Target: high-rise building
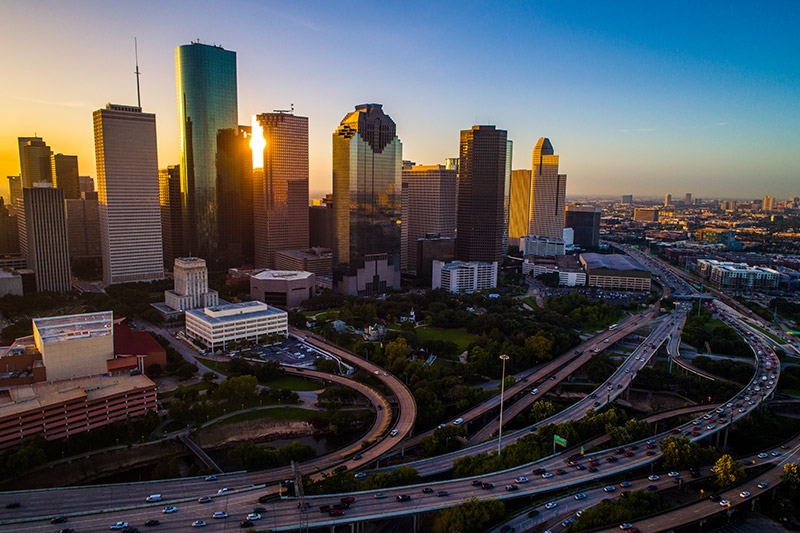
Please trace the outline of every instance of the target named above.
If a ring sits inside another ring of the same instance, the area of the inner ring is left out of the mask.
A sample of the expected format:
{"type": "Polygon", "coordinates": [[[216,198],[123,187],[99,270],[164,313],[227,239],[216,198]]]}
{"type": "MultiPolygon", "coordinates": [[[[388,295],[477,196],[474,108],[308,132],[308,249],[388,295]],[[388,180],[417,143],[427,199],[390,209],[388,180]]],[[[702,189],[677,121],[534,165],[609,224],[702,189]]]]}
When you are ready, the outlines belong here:
{"type": "Polygon", "coordinates": [[[186,257],[174,259],[174,290],[165,290],[165,303],[169,308],[180,311],[199,308],[218,306],[219,300],[217,291],[209,290],[208,283],[208,271],[205,260],[195,257],[186,257]]]}
{"type": "Polygon", "coordinates": [[[401,212],[401,180],[402,144],[396,133],[396,124],[382,109],[381,104],[362,104],[355,107],[355,111],[348,113],[333,134],[333,176],[334,258],[335,262],[334,279],[336,291],[347,294],[369,295],[383,293],[389,288],[400,288],[401,212]]]}
{"type": "Polygon", "coordinates": [[[164,273],[159,196],[156,133],[156,119],[154,114],[143,113],[140,107],[108,104],[105,109],[96,110],[93,115],[98,188],[100,208],[101,245],[103,258],[103,279],[106,284],[163,279],[164,273]]]}
{"type": "Polygon", "coordinates": [[[503,239],[506,232],[504,227],[505,223],[507,152],[508,148],[507,132],[488,125],[480,125],[461,131],[460,142],[457,225],[457,258],[463,261],[501,262],[503,253],[503,239]]]}
{"type": "Polygon", "coordinates": [[[77,199],[66,199],[65,203],[67,230],[70,260],[83,259],[97,259],[102,257],[102,251],[99,208],[99,201],[96,193],[89,195],[83,193],[85,197],[77,199]]]}
{"type": "Polygon", "coordinates": [[[633,202],[633,195],[622,195],[621,199],[621,203],[624,204],[632,204],[633,202]]]}
{"type": "Polygon", "coordinates": [[[55,187],[64,190],[65,199],[76,199],[80,198],[80,186],[78,172],[78,160],[76,155],[65,155],[60,153],[51,155],[51,171],[53,179],[53,183],[55,187]]]}
{"type": "Polygon", "coordinates": [[[275,252],[280,250],[305,249],[309,247],[308,196],[309,164],[308,159],[308,118],[284,112],[262,113],[254,117],[252,146],[253,150],[253,209],[255,258],[254,263],[255,268],[275,269],[275,252]]]}
{"type": "Polygon", "coordinates": [[[22,186],[28,188],[33,187],[33,183],[44,182],[52,183],[51,151],[49,146],[39,137],[18,137],[22,186]]]}
{"type": "Polygon", "coordinates": [[[19,239],[17,218],[12,210],[7,206],[2,198],[0,198],[0,256],[19,253],[19,239]]]}
{"type": "Polygon", "coordinates": [[[562,238],[564,226],[566,175],[558,174],[559,156],[555,155],[551,142],[546,138],[540,138],[533,151],[530,209],[530,221],[528,234],[545,236],[551,238],[562,238]]]}
{"type": "Polygon", "coordinates": [[[436,233],[445,238],[455,237],[456,211],[457,171],[449,170],[443,165],[416,165],[402,171],[401,230],[401,269],[417,270],[417,241],[430,233],[436,233]]]}
{"type": "Polygon", "coordinates": [[[91,177],[87,176],[79,176],[78,178],[79,184],[79,188],[81,193],[91,193],[95,192],[95,188],[94,181],[91,177]]]}
{"type": "Polygon", "coordinates": [[[239,266],[245,264],[252,264],[254,255],[253,209],[254,210],[253,156],[250,144],[252,127],[239,125],[236,130],[226,129],[219,133],[217,143],[217,170],[226,177],[217,184],[220,261],[226,266],[239,266]]]}
{"type": "Polygon", "coordinates": [[[22,198],[22,180],[21,176],[8,176],[9,200],[7,205],[11,213],[16,213],[17,201],[22,198]]]}
{"type": "Polygon", "coordinates": [[[602,210],[598,206],[571,204],[566,206],[565,219],[565,228],[573,228],[573,244],[585,248],[593,248],[599,246],[599,234],[602,210]]]}
{"type": "Polygon", "coordinates": [[[690,193],[686,193],[685,196],[684,204],[687,206],[693,205],[692,204],[692,194],[690,193]]]}
{"type": "Polygon", "coordinates": [[[175,263],[175,259],[184,255],[183,240],[182,209],[180,182],[180,170],[179,165],[173,165],[159,171],[159,195],[164,267],[168,270],[172,268],[175,263]]]}
{"type": "Polygon", "coordinates": [[[416,243],[416,275],[418,279],[430,282],[432,279],[432,266],[434,259],[448,264],[456,258],[456,239],[453,237],[443,237],[437,233],[429,233],[423,238],[418,239],[416,243]]]}
{"type": "Polygon", "coordinates": [[[762,211],[766,211],[768,212],[774,210],[775,202],[775,198],[768,195],[762,198],[762,202],[761,207],[762,211]]]}
{"type": "Polygon", "coordinates": [[[236,53],[219,47],[196,43],[176,47],[177,94],[181,143],[180,170],[184,217],[184,242],[190,253],[206,258],[212,268],[226,266],[230,261],[221,254],[219,200],[218,193],[220,185],[235,179],[228,175],[218,152],[218,138],[227,129],[231,135],[238,131],[236,53]]]}
{"type": "Polygon", "coordinates": [[[511,244],[519,246],[519,239],[528,235],[529,225],[531,186],[532,170],[515,170],[511,171],[510,192],[509,228],[508,233],[511,244]]]}
{"type": "Polygon", "coordinates": [[[672,202],[672,195],[668,193],[668,194],[665,195],[664,207],[669,207],[669,206],[672,202]]]}
{"type": "Polygon", "coordinates": [[[71,289],[71,279],[64,195],[63,190],[53,188],[46,183],[38,182],[43,186],[23,189],[22,211],[18,219],[21,254],[27,258],[28,268],[34,270],[37,290],[42,291],[67,292],[71,289]]]}
{"type": "Polygon", "coordinates": [[[333,198],[332,194],[328,194],[322,200],[315,200],[309,208],[309,245],[312,247],[318,247],[332,249],[334,244],[333,231],[333,198]]]}
{"type": "Polygon", "coordinates": [[[506,144],[506,162],[504,174],[504,183],[503,188],[504,192],[503,201],[503,224],[502,229],[503,233],[502,240],[502,248],[503,254],[507,253],[509,242],[510,204],[511,176],[511,172],[513,148],[513,141],[507,139],[506,144]]]}

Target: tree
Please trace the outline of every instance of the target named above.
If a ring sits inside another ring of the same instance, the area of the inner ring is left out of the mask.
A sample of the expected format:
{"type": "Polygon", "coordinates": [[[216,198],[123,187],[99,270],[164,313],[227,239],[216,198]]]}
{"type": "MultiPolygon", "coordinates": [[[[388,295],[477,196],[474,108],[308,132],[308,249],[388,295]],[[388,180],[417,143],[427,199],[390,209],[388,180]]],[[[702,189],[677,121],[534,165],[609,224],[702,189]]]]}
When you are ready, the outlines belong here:
{"type": "Polygon", "coordinates": [[[402,337],[399,337],[385,345],[384,352],[388,362],[387,366],[391,372],[397,375],[401,375],[407,364],[410,351],[406,339],[402,337]]]}
{"type": "Polygon", "coordinates": [[[546,273],[540,274],[534,279],[536,279],[545,285],[549,287],[558,287],[559,283],[559,274],[554,272],[550,273],[546,273]]]}
{"type": "Polygon", "coordinates": [[[785,463],[781,477],[781,479],[792,492],[800,492],[800,465],[797,463],[785,463]]]}
{"type": "Polygon", "coordinates": [[[719,488],[727,487],[735,484],[744,478],[745,475],[743,466],[740,461],[734,461],[729,454],[725,454],[717,460],[712,470],[716,477],[716,482],[719,488]]]}
{"type": "Polygon", "coordinates": [[[147,367],[146,371],[146,375],[152,378],[156,378],[160,377],[163,373],[163,369],[161,365],[157,363],[153,363],[147,367]]]}
{"type": "Polygon", "coordinates": [[[208,383],[210,383],[214,381],[219,377],[216,373],[212,371],[208,371],[203,374],[202,377],[203,382],[208,383]]]}
{"type": "Polygon", "coordinates": [[[428,427],[439,421],[443,417],[445,410],[444,405],[435,393],[427,389],[419,387],[414,392],[414,396],[418,407],[417,424],[422,428],[428,427]]]}
{"type": "Polygon", "coordinates": [[[243,402],[255,397],[258,381],[256,376],[246,375],[224,379],[220,384],[217,393],[220,397],[235,402],[243,402]]]}
{"type": "Polygon", "coordinates": [[[334,374],[338,374],[339,370],[339,365],[335,360],[322,357],[316,357],[314,360],[314,365],[318,371],[323,372],[334,374]]]}
{"type": "Polygon", "coordinates": [[[462,533],[481,533],[490,525],[502,519],[505,514],[505,505],[498,500],[480,501],[473,498],[463,504],[445,509],[438,513],[433,524],[432,533],[451,533],[455,531],[462,533]]]}

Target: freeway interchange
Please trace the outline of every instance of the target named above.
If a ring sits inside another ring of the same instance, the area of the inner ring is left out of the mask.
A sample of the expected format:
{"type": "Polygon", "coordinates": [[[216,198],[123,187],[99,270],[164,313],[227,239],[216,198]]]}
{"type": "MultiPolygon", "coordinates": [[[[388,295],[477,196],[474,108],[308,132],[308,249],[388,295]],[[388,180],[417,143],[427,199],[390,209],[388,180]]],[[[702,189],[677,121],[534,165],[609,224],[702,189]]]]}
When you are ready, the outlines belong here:
{"type": "MultiPolygon", "coordinates": [[[[240,521],[257,506],[266,509],[253,527],[278,531],[294,531],[302,524],[320,527],[423,513],[455,505],[467,499],[503,499],[535,495],[588,483],[653,463],[660,457],[659,443],[668,436],[683,435],[694,441],[711,437],[753,410],[776,389],[780,366],[769,344],[762,341],[735,311],[715,301],[711,308],[746,339],[753,349],[757,364],[753,379],[743,390],[719,407],[645,441],[628,444],[624,454],[613,448],[583,456],[579,461],[556,454],[536,462],[477,477],[438,481],[412,486],[335,495],[305,497],[310,507],[304,514],[293,497],[258,504],[256,499],[271,490],[264,484],[288,477],[286,468],[269,471],[220,475],[214,481],[192,478],[136,483],[1,493],[2,500],[22,501],[22,507],[12,512],[0,508],[0,523],[5,531],[54,531],[50,517],[69,514],[69,526],[79,531],[100,531],[119,521],[141,526],[146,520],[161,520],[159,531],[183,531],[198,519],[206,522],[205,530],[220,531],[237,528],[240,521]],[[318,508],[339,503],[342,497],[353,497],[357,501],[339,517],[318,512],[318,508]],[[156,505],[144,501],[149,494],[162,494],[163,501],[156,505]],[[228,512],[229,518],[211,519],[216,511],[228,512]],[[165,505],[178,507],[175,513],[162,513],[165,505]],[[203,496],[210,496],[210,504],[196,501],[203,496]]],[[[523,394],[506,412],[519,412],[580,367],[595,354],[650,321],[654,331],[624,361],[607,381],[581,400],[556,415],[529,428],[508,433],[502,443],[510,444],[542,425],[580,419],[588,409],[600,409],[624,392],[639,370],[648,363],[661,344],[669,340],[668,353],[677,357],[677,344],[686,315],[681,310],[654,319],[654,308],[622,321],[616,330],[601,333],[575,349],[528,375],[506,391],[505,400],[523,394]],[[528,393],[533,387],[539,388],[536,395],[528,393]]],[[[317,348],[328,350],[378,376],[395,397],[400,410],[394,426],[398,433],[396,437],[388,435],[389,406],[372,428],[385,435],[356,460],[355,447],[329,455],[305,473],[318,475],[343,464],[350,470],[364,466],[393,449],[412,429],[417,410],[412,394],[397,378],[305,331],[292,332],[317,348]]],[[[455,458],[496,449],[496,441],[488,440],[449,454],[408,463],[424,476],[449,470],[455,458]]],[[[499,396],[461,416],[467,423],[489,412],[499,401],[499,396]]],[[[489,423],[479,430],[477,441],[490,437],[489,423]]],[[[378,394],[366,394],[373,404],[386,401],[378,394]]],[[[406,446],[418,442],[419,435],[406,440],[406,446]]]]}

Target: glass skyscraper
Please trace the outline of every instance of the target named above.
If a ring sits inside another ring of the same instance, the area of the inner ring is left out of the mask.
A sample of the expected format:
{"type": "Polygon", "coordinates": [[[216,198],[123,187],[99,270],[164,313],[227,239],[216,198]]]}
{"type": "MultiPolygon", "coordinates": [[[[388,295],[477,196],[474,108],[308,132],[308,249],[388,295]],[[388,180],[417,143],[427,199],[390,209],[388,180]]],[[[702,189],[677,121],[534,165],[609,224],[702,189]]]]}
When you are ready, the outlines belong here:
{"type": "MultiPolygon", "coordinates": [[[[231,176],[225,157],[218,154],[218,138],[228,135],[235,138],[239,132],[238,127],[236,53],[217,46],[193,43],[176,47],[176,72],[181,144],[180,172],[184,227],[184,247],[190,254],[205,258],[212,269],[233,265],[240,259],[230,257],[226,245],[220,238],[220,223],[226,215],[219,212],[226,207],[220,204],[219,191],[225,189],[228,182],[238,180],[239,176],[231,176]]],[[[241,256],[241,245],[238,251],[241,256]]]]}
{"type": "Polygon", "coordinates": [[[529,234],[559,239],[563,237],[565,210],[566,175],[558,174],[559,156],[554,154],[554,150],[549,138],[540,138],[533,151],[532,164],[532,176],[531,181],[529,234]]]}
{"type": "Polygon", "coordinates": [[[399,288],[400,283],[401,215],[401,190],[402,144],[397,136],[395,122],[384,113],[380,104],[361,104],[346,116],[333,134],[333,193],[335,288],[341,293],[362,295],[379,294],[390,288],[399,288]]]}

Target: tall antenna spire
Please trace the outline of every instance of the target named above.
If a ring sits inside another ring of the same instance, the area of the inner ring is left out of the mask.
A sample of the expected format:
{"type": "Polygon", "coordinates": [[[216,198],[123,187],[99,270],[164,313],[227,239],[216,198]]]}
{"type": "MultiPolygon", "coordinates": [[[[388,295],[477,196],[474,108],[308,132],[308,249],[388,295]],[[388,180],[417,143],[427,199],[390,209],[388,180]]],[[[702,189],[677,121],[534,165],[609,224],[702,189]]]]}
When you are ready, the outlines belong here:
{"type": "Polygon", "coordinates": [[[140,86],[139,81],[140,73],[138,65],[138,46],[137,39],[135,36],[135,48],[136,68],[135,73],[136,77],[137,89],[137,95],[138,107],[141,108],[140,86]]]}

